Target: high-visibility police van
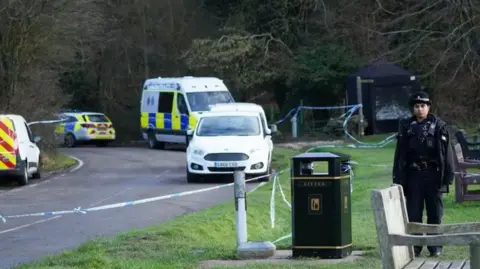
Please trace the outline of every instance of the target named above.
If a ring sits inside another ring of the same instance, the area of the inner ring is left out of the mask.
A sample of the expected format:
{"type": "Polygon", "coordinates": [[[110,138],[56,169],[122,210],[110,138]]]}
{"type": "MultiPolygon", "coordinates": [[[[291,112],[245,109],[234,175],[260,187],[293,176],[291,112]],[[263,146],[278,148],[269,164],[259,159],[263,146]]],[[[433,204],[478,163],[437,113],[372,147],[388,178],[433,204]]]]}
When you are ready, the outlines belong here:
{"type": "Polygon", "coordinates": [[[204,112],[209,111],[212,105],[223,103],[233,103],[234,100],[226,85],[220,79],[213,77],[189,77],[167,78],[160,77],[148,79],[144,82],[141,101],[141,114],[140,119],[141,131],[144,139],[148,141],[149,148],[154,149],[163,148],[166,143],[186,144],[188,140],[187,137],[187,129],[194,129],[200,116],[204,112]]]}
{"type": "Polygon", "coordinates": [[[0,178],[6,176],[15,178],[19,185],[27,185],[31,177],[37,179],[41,177],[40,170],[40,150],[37,144],[40,140],[40,137],[34,135],[24,118],[20,115],[6,114],[2,114],[0,117],[0,178]]]}

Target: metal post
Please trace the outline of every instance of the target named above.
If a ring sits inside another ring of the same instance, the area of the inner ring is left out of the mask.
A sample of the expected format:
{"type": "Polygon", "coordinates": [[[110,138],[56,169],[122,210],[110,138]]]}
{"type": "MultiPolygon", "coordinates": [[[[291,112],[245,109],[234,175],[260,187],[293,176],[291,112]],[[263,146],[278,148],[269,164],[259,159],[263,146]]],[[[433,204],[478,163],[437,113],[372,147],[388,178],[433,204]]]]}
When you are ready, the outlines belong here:
{"type": "Polygon", "coordinates": [[[480,268],[480,245],[470,245],[470,256],[471,268],[480,268]]]}
{"type": "Polygon", "coordinates": [[[363,113],[363,109],[362,90],[362,81],[360,76],[358,76],[356,77],[357,95],[357,103],[360,104],[359,113],[358,136],[363,136],[363,117],[364,119],[363,113]]]}
{"type": "Polygon", "coordinates": [[[359,114],[360,120],[359,118],[358,133],[361,136],[365,135],[364,134],[364,116],[363,112],[362,87],[362,83],[374,83],[374,80],[372,79],[366,79],[362,80],[360,76],[357,76],[356,78],[357,94],[357,101],[359,105],[360,103],[359,114]]]}
{"type": "Polygon", "coordinates": [[[235,200],[236,220],[237,242],[237,246],[241,246],[243,244],[247,242],[247,230],[246,207],[246,190],[245,175],[243,171],[236,170],[234,173],[234,192],[235,200]]]}
{"type": "Polygon", "coordinates": [[[292,138],[297,138],[297,115],[295,115],[291,118],[292,128],[292,138]]]}

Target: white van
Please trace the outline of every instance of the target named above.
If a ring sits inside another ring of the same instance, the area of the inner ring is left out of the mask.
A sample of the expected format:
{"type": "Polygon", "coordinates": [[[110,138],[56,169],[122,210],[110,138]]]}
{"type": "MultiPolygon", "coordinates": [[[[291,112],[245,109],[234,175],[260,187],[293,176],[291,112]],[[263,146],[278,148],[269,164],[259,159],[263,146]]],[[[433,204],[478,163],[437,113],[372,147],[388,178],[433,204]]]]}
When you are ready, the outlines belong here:
{"type": "Polygon", "coordinates": [[[19,115],[4,114],[0,116],[0,177],[12,176],[15,177],[19,185],[24,185],[28,184],[29,178],[40,178],[40,150],[36,144],[40,139],[40,137],[34,135],[23,117],[19,115]]]}
{"type": "Polygon", "coordinates": [[[157,77],[146,80],[143,87],[141,102],[141,114],[140,119],[142,136],[148,143],[150,148],[163,148],[166,143],[171,143],[186,144],[187,140],[186,133],[188,129],[194,129],[202,113],[209,110],[212,105],[223,103],[233,103],[234,100],[230,92],[222,80],[214,77],[190,77],[168,78],[157,77]]]}

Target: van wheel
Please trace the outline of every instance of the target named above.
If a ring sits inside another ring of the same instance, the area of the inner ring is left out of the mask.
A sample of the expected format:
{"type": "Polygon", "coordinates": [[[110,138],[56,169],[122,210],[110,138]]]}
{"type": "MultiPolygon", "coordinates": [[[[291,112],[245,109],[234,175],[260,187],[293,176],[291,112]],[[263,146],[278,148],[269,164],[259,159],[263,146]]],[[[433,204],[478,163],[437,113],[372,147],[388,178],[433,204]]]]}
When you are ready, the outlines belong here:
{"type": "Polygon", "coordinates": [[[37,170],[36,172],[32,174],[32,178],[35,179],[40,179],[41,177],[41,156],[39,159],[38,167],[37,165],[37,170]]]}
{"type": "Polygon", "coordinates": [[[148,145],[150,149],[163,149],[165,144],[162,142],[158,142],[153,131],[150,131],[148,134],[148,145]]]}
{"type": "Polygon", "coordinates": [[[20,186],[22,186],[27,185],[29,180],[28,171],[28,164],[26,160],[25,163],[23,165],[22,173],[19,175],[18,176],[17,181],[20,186]]]}
{"type": "Polygon", "coordinates": [[[64,145],[69,148],[71,148],[75,147],[76,143],[75,137],[71,134],[67,134],[64,139],[64,145]]]}

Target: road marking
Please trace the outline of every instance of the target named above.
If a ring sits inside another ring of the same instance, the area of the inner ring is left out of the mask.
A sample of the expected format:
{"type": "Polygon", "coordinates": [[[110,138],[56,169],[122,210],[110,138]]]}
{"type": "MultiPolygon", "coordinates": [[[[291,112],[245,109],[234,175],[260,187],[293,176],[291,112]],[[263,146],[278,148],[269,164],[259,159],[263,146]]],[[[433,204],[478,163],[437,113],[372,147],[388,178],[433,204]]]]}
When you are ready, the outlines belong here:
{"type": "Polygon", "coordinates": [[[49,218],[37,221],[27,224],[18,226],[13,228],[1,231],[0,230],[0,234],[2,234],[15,231],[28,227],[38,224],[42,223],[62,217],[60,215],[58,216],[56,216],[49,218]]]}
{"type": "Polygon", "coordinates": [[[71,155],[68,155],[68,156],[77,161],[77,166],[70,170],[69,173],[70,173],[74,172],[78,170],[84,166],[84,162],[82,160],[71,155]]]}
{"type": "Polygon", "coordinates": [[[126,192],[127,191],[132,189],[133,188],[128,188],[124,190],[116,193],[110,196],[108,196],[101,200],[97,202],[90,204],[89,207],[92,207],[97,205],[101,203],[106,201],[107,200],[117,196],[126,192]]]}

